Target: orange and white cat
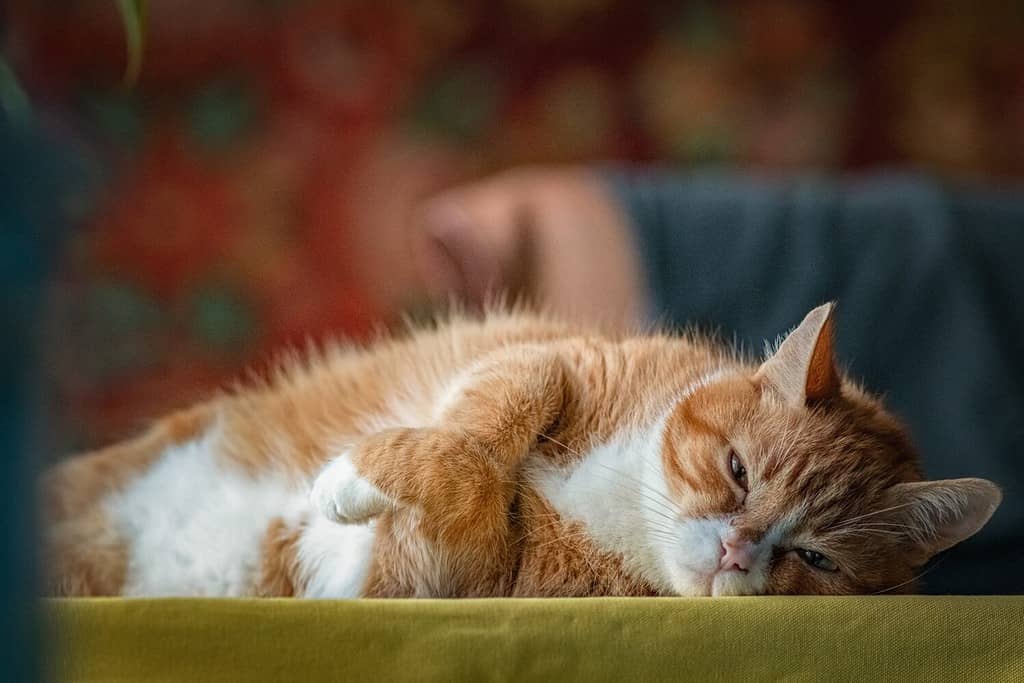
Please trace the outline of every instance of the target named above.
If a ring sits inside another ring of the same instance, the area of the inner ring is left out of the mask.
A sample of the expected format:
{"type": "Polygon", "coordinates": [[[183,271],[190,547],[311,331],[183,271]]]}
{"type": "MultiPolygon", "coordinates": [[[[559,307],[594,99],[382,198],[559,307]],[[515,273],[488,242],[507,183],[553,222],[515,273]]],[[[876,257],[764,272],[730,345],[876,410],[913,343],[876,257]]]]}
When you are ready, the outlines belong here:
{"type": "Polygon", "coordinates": [[[520,313],[454,321],[364,349],[339,347],[288,363],[271,383],[241,390],[164,418],[136,439],[63,462],[46,475],[47,554],[54,592],[65,595],[147,595],[355,597],[362,596],[508,596],[840,594],[910,590],[916,572],[930,557],[979,531],[1001,501],[998,487],[982,479],[923,481],[905,430],[879,403],[840,375],[833,359],[833,307],[816,307],[766,361],[755,366],[707,338],[656,334],[617,337],[520,313]]]}

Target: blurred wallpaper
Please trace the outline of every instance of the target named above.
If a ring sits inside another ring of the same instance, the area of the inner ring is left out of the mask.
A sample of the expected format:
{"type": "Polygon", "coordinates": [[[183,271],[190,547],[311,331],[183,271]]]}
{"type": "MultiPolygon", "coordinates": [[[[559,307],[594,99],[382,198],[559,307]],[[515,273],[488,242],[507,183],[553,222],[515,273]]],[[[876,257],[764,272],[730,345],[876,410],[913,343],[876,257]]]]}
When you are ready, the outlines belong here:
{"type": "Polygon", "coordinates": [[[336,333],[362,338],[420,303],[404,236],[419,199],[446,185],[516,164],[616,160],[697,166],[727,165],[771,173],[857,171],[888,166],[912,167],[952,179],[994,182],[1024,175],[1024,2],[659,2],[568,0],[353,2],[262,0],[151,0],[142,77],[134,88],[121,87],[125,40],[115,1],[11,1],[5,13],[5,52],[42,122],[87,176],[67,209],[74,215],[47,307],[47,368],[62,450],[89,447],[139,426],[144,418],[189,401],[272,358],[275,349],[336,333]]]}

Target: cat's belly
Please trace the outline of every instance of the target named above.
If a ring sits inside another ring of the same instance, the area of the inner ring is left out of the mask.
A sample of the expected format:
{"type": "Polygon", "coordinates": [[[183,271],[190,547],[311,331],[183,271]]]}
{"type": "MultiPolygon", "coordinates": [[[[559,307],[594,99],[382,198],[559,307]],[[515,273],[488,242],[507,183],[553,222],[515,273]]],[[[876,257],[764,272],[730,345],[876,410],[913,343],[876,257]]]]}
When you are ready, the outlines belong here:
{"type": "Polygon", "coordinates": [[[306,483],[276,472],[254,476],[227,464],[218,455],[218,436],[214,431],[196,440],[167,450],[149,470],[122,491],[109,496],[102,505],[126,545],[128,560],[123,594],[127,596],[251,596],[261,571],[264,537],[271,522],[280,518],[288,527],[305,523],[296,548],[296,564],[300,594],[310,597],[356,597],[366,579],[375,534],[371,526],[342,526],[323,519],[309,507],[306,483]]]}

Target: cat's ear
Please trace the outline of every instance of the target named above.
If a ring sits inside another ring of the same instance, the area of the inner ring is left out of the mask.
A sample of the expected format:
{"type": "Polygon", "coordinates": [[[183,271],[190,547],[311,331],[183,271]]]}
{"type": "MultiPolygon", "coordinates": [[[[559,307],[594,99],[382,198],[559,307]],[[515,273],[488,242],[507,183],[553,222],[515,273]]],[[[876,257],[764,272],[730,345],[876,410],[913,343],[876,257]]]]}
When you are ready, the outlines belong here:
{"type": "Polygon", "coordinates": [[[772,356],[763,363],[755,377],[762,385],[774,391],[788,403],[796,407],[838,396],[840,391],[840,381],[834,358],[834,303],[827,303],[810,311],[803,320],[785,339],[772,356]]]}
{"type": "Polygon", "coordinates": [[[976,478],[901,483],[891,486],[883,497],[883,509],[890,508],[885,518],[899,525],[917,551],[913,564],[922,564],[935,554],[951,547],[975,534],[985,525],[1001,502],[1002,495],[999,488],[988,480],[976,478]]]}

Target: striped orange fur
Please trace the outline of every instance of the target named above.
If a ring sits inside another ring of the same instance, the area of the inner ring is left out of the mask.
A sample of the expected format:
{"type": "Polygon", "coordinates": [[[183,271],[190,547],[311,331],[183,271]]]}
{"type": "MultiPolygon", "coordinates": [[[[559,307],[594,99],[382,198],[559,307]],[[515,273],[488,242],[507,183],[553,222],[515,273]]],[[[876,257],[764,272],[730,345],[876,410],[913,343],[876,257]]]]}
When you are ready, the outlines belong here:
{"type": "Polygon", "coordinates": [[[838,373],[833,358],[833,306],[815,308],[764,363],[752,363],[709,338],[696,335],[614,334],[518,312],[448,322],[360,348],[338,346],[287,361],[273,381],[237,390],[157,421],[147,434],[96,453],[69,459],[46,473],[42,485],[47,526],[46,549],[53,593],[69,595],[169,594],[311,596],[523,596],[794,593],[839,594],[910,590],[923,562],[983,527],[1001,499],[997,486],[978,478],[925,483],[906,431],[881,404],[838,373]]]}

